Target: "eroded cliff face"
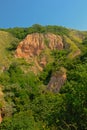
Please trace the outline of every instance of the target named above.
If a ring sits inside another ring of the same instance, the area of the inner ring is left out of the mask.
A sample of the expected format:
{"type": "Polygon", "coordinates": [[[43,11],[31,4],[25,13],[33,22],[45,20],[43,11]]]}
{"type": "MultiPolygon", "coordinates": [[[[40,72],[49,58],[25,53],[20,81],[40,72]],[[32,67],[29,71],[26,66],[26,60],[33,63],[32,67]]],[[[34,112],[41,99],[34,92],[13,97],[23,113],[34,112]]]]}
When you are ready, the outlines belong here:
{"type": "Polygon", "coordinates": [[[63,49],[63,45],[62,38],[58,35],[48,33],[48,34],[45,35],[45,36],[47,39],[49,43],[48,42],[48,47],[52,50],[57,49],[59,50],[63,49]]]}
{"type": "Polygon", "coordinates": [[[48,33],[49,34],[45,34],[33,33],[35,34],[31,34],[27,35],[25,39],[19,43],[18,47],[17,47],[15,56],[21,58],[27,58],[32,57],[38,55],[36,56],[41,55],[39,54],[43,51],[41,50],[45,50],[46,46],[47,47],[52,50],[54,49],[58,49],[59,50],[63,49],[63,45],[62,38],[59,36],[54,34],[48,33]]]}
{"type": "Polygon", "coordinates": [[[18,48],[17,46],[16,55],[16,56],[20,58],[24,57],[22,58],[27,58],[31,57],[35,55],[39,55],[42,49],[43,51],[44,47],[44,41],[43,43],[44,39],[43,41],[44,38],[42,34],[41,34],[35,33],[37,34],[33,34],[27,35],[25,39],[19,43],[18,48]]]}
{"type": "Polygon", "coordinates": [[[64,84],[67,78],[66,74],[66,70],[64,68],[62,69],[58,70],[60,71],[55,72],[55,73],[51,78],[48,84],[47,89],[52,92],[56,93],[59,92],[60,89],[64,84]]]}

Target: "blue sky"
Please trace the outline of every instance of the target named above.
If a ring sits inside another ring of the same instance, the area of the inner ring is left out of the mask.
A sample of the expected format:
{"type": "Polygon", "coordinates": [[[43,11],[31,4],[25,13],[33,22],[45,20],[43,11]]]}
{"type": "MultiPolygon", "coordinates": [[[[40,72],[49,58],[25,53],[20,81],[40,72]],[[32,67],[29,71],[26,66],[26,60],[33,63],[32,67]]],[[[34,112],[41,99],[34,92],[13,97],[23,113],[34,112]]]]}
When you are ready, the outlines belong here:
{"type": "Polygon", "coordinates": [[[18,27],[28,27],[34,25],[32,24],[50,25],[55,25],[64,26],[70,28],[81,30],[87,30],[87,0],[0,0],[0,28],[18,27]]]}

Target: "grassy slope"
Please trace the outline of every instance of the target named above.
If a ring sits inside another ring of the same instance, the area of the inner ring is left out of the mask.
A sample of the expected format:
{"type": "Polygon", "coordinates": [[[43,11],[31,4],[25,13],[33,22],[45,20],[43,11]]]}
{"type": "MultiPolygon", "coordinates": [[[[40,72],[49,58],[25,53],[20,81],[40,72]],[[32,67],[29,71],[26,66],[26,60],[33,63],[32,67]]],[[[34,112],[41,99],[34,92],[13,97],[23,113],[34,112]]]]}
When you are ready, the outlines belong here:
{"type": "Polygon", "coordinates": [[[70,31],[68,38],[67,36],[64,36],[65,41],[70,47],[69,48],[70,52],[68,56],[68,58],[72,59],[73,58],[81,54],[82,41],[85,36],[86,35],[82,32],[74,30],[70,31]]]}
{"type": "Polygon", "coordinates": [[[0,69],[4,64],[4,66],[8,66],[11,62],[13,59],[12,53],[7,49],[11,46],[11,42],[17,39],[10,34],[10,33],[2,31],[0,31],[0,69]]]}
{"type": "Polygon", "coordinates": [[[76,42],[74,42],[69,38],[66,36],[64,36],[66,43],[70,45],[70,49],[69,47],[70,51],[70,54],[69,52],[68,58],[72,59],[73,58],[77,55],[74,54],[78,52],[77,56],[78,55],[80,54],[80,50],[76,44],[74,43],[76,42]]]}

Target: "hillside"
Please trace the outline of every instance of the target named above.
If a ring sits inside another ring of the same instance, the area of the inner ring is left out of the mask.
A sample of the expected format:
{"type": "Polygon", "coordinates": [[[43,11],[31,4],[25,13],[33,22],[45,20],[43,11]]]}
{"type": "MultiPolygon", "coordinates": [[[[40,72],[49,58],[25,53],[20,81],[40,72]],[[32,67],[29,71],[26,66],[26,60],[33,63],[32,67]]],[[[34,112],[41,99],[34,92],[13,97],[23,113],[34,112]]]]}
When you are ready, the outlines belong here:
{"type": "MultiPolygon", "coordinates": [[[[42,70],[42,66],[44,65],[40,65],[40,62],[44,64],[47,62],[52,62],[54,58],[51,55],[52,52],[49,50],[54,46],[51,44],[54,44],[51,37],[51,35],[56,35],[54,36],[54,41],[57,40],[56,36],[60,37],[60,38],[63,43],[62,42],[63,49],[69,52],[67,57],[70,59],[72,59],[77,56],[81,54],[82,46],[82,41],[85,37],[86,36],[86,32],[83,32],[75,30],[68,29],[64,27],[56,26],[43,26],[36,24],[31,27],[27,28],[21,28],[5,29],[1,29],[4,31],[1,31],[1,37],[0,39],[2,39],[0,45],[2,49],[0,50],[4,53],[1,57],[1,63],[2,65],[5,61],[4,66],[7,66],[14,61],[15,62],[17,62],[21,64],[25,64],[27,63],[24,63],[23,59],[19,61],[19,60],[15,58],[14,54],[17,46],[19,44],[18,48],[20,45],[19,41],[23,42],[22,41],[24,38],[25,40],[25,43],[29,34],[32,38],[34,38],[33,34],[37,33],[37,35],[41,35],[40,38],[37,36],[36,35],[37,39],[36,40],[42,44],[40,40],[42,36],[43,46],[45,46],[45,50],[44,48],[40,55],[36,56],[35,53],[37,52],[34,49],[34,48],[33,44],[31,48],[33,52],[30,54],[28,55],[35,55],[32,58],[27,58],[28,60],[28,65],[32,63],[33,64],[35,64],[32,67],[35,72],[36,70],[35,68],[37,67],[37,71],[42,70]],[[50,49],[47,44],[50,44],[50,49]],[[3,47],[1,46],[4,44],[6,44],[3,47]],[[2,38],[2,33],[4,33],[3,36],[2,38]],[[8,35],[6,39],[6,36],[4,35],[8,35]],[[45,36],[48,35],[50,36],[45,36]],[[42,57],[42,62],[41,60],[42,57]],[[52,34],[50,35],[48,34],[52,34]],[[26,40],[25,38],[26,36],[26,40]],[[5,39],[3,39],[4,37],[5,39]],[[6,40],[6,42],[4,41],[6,40]],[[2,43],[3,41],[3,44],[2,43]],[[4,60],[5,59],[7,60],[4,60]]],[[[26,51],[27,51],[26,48],[29,46],[22,45],[25,46],[25,52],[26,51]]],[[[23,56],[23,53],[20,52],[22,56],[21,57],[23,58],[26,56],[23,56]]],[[[31,39],[31,43],[32,45],[35,41],[33,42],[31,39]]],[[[25,70],[26,72],[26,65],[24,65],[25,70]]],[[[37,51],[38,54],[38,52],[41,50],[37,51]]],[[[24,54],[25,55],[27,54],[24,53],[24,54]]],[[[38,48],[37,46],[36,49],[38,48]]],[[[19,57],[21,56],[17,56],[19,57]]],[[[23,65],[22,66],[23,69],[23,65]]],[[[1,68],[3,68],[2,66],[1,68]]]]}
{"type": "Polygon", "coordinates": [[[10,51],[11,46],[12,42],[16,42],[14,41],[18,42],[18,39],[13,36],[11,36],[13,35],[5,31],[0,31],[0,72],[3,68],[4,67],[8,66],[11,62],[11,61],[13,58],[13,56],[11,52],[10,51]]]}
{"type": "Polygon", "coordinates": [[[58,26],[43,26],[36,24],[31,27],[27,28],[17,28],[1,29],[0,34],[0,129],[3,130],[62,130],[87,130],[87,32],[70,29],[64,27],[58,26]]]}

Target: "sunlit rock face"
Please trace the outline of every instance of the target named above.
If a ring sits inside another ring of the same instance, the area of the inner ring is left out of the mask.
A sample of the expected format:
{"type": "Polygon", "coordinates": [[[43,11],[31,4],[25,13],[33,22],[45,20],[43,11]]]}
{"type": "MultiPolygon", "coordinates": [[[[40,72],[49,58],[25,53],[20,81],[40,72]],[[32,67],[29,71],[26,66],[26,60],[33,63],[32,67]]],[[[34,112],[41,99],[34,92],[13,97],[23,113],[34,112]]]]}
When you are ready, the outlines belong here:
{"type": "Polygon", "coordinates": [[[41,50],[45,50],[46,45],[49,49],[52,49],[50,50],[56,49],[60,50],[63,49],[63,45],[62,38],[60,36],[53,34],[50,33],[46,34],[32,33],[34,34],[31,34],[27,35],[25,39],[19,43],[18,47],[17,47],[15,56],[21,58],[27,58],[32,57],[37,55],[41,55],[39,54],[43,51],[41,50]]]}
{"type": "Polygon", "coordinates": [[[49,33],[45,36],[48,40],[49,41],[49,45],[48,45],[51,50],[58,49],[59,50],[63,49],[63,45],[62,38],[58,35],[53,34],[49,33]]]}

